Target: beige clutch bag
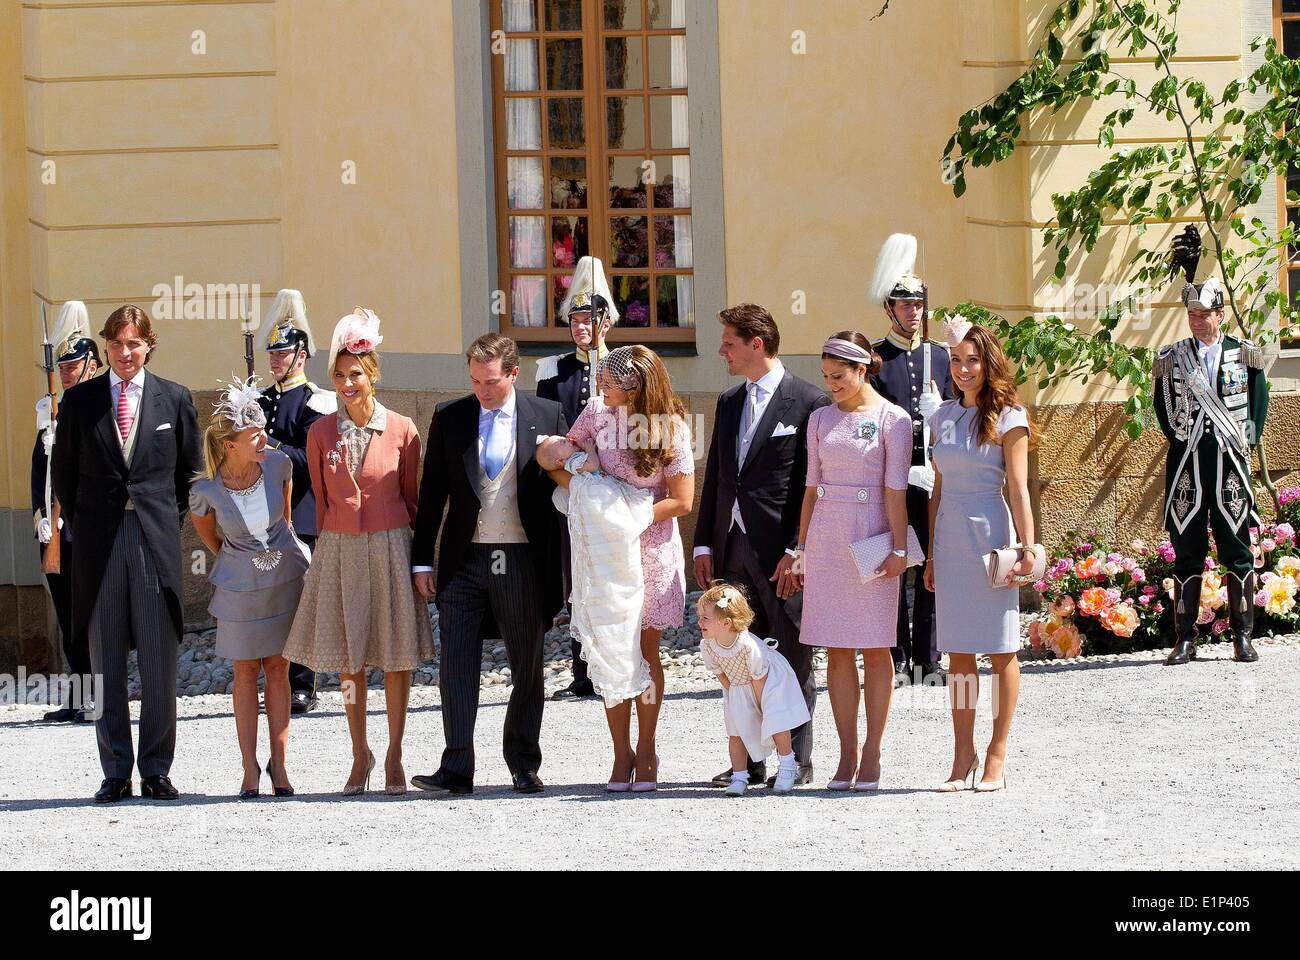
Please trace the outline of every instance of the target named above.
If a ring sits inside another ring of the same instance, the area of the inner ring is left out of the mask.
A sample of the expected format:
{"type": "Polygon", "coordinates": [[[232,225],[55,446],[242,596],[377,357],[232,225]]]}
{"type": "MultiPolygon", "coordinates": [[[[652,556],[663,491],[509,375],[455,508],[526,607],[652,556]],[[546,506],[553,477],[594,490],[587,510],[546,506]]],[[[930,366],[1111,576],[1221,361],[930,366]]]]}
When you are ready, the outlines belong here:
{"type": "Polygon", "coordinates": [[[1018,562],[1020,558],[1022,548],[1018,544],[992,551],[984,558],[990,586],[995,588],[1013,586],[1018,587],[1038,582],[1046,573],[1046,552],[1042,544],[1034,544],[1024,548],[1033,555],[1034,562],[1031,571],[1026,575],[1014,578],[1008,583],[1007,577],[1018,562]]]}

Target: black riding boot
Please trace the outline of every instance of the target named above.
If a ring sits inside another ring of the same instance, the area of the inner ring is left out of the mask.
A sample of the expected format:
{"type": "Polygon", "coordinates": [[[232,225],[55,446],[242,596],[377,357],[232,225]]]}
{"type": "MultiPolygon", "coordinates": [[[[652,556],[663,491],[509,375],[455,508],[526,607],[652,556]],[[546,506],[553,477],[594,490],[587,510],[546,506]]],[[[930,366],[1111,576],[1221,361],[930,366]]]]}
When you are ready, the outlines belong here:
{"type": "Polygon", "coordinates": [[[1178,665],[1187,663],[1196,658],[1196,631],[1199,612],[1202,577],[1198,575],[1180,583],[1175,577],[1175,604],[1174,615],[1175,643],[1165,662],[1166,665],[1178,665]]]}
{"type": "Polygon", "coordinates": [[[1234,653],[1233,659],[1240,662],[1256,662],[1259,656],[1253,647],[1252,640],[1255,602],[1255,574],[1252,570],[1241,581],[1232,573],[1227,573],[1227,584],[1230,624],[1234,653]]]}

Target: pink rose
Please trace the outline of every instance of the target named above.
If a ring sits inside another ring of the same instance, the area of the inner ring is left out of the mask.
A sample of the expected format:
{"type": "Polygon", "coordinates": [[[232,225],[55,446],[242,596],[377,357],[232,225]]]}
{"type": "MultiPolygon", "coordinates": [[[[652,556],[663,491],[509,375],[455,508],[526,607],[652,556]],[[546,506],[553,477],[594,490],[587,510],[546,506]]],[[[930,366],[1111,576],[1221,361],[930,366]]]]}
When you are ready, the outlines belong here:
{"type": "Polygon", "coordinates": [[[373,352],[384,339],[379,334],[380,319],[373,311],[363,308],[357,308],[359,312],[355,312],[342,320],[338,334],[341,351],[356,355],[373,352]]]}
{"type": "Polygon", "coordinates": [[[1268,592],[1265,590],[1259,590],[1255,596],[1255,603],[1259,606],[1264,606],[1268,601],[1268,592]]]}
{"type": "Polygon", "coordinates": [[[1166,541],[1157,546],[1157,555],[1163,562],[1172,563],[1176,558],[1176,554],[1171,544],[1166,541]]]}
{"type": "Polygon", "coordinates": [[[1136,583],[1143,583],[1146,579],[1146,575],[1144,569],[1140,567],[1135,567],[1131,572],[1132,579],[1136,583]]]}
{"type": "Polygon", "coordinates": [[[1151,603],[1152,599],[1151,595],[1144,594],[1138,598],[1138,602],[1143,605],[1148,605],[1151,603]]]}
{"type": "Polygon", "coordinates": [[[1279,542],[1284,543],[1290,543],[1294,541],[1296,537],[1296,532],[1290,523],[1282,523],[1277,526],[1275,533],[1279,542]]]}
{"type": "Polygon", "coordinates": [[[1152,597],[1154,596],[1159,592],[1155,586],[1149,584],[1144,587],[1142,592],[1144,596],[1152,597]]]}
{"type": "Polygon", "coordinates": [[[1155,604],[1154,610],[1157,615],[1164,613],[1164,608],[1163,604],[1159,602],[1155,604]]]}
{"type": "Polygon", "coordinates": [[[1069,595],[1064,595],[1052,604],[1052,610],[1060,620],[1064,620],[1070,618],[1075,611],[1076,606],[1073,598],[1069,595]]]}
{"type": "Polygon", "coordinates": [[[1221,635],[1229,628],[1229,622],[1228,618],[1220,618],[1214,622],[1212,629],[1213,634],[1217,636],[1221,635]]]}
{"type": "Polygon", "coordinates": [[[1264,539],[1260,545],[1265,553],[1273,552],[1277,547],[1277,543],[1272,539],[1264,539]]]}

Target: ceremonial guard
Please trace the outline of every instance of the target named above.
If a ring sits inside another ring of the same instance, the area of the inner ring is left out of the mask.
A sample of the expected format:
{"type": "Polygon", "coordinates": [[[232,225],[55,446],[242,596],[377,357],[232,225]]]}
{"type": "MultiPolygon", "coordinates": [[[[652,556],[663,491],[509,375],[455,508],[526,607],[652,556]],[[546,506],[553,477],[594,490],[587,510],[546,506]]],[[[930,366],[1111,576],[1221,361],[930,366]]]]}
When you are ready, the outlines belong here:
{"type": "MultiPolygon", "coordinates": [[[[42,558],[42,566],[59,627],[70,680],[66,705],[43,716],[48,722],[90,722],[85,712],[89,704],[89,692],[82,684],[92,675],[86,629],[73,630],[71,600],[72,531],[70,526],[60,515],[53,492],[49,468],[49,455],[55,440],[57,410],[51,377],[51,391],[37,405],[37,437],[33,452],[31,480],[33,518],[42,558]],[[58,544],[53,544],[56,526],[58,531],[58,544]]],[[[53,347],[46,359],[56,365],[60,386],[64,390],[95,376],[100,368],[100,355],[95,341],[88,336],[89,320],[85,304],[70,300],[60,311],[53,336],[46,339],[53,347]]]]}
{"type": "MultiPolygon", "coordinates": [[[[887,240],[878,256],[870,290],[871,301],[882,305],[890,325],[888,335],[872,342],[883,363],[874,384],[881,395],[910,414],[913,428],[912,462],[907,493],[908,522],[924,548],[929,549],[929,502],[935,475],[930,465],[927,420],[944,400],[953,399],[948,349],[928,337],[928,290],[914,271],[917,251],[916,237],[906,234],[892,234],[887,240]]],[[[918,572],[912,591],[912,604],[908,602],[908,573],[901,576],[896,645],[892,650],[898,683],[924,682],[927,677],[942,681],[944,676],[934,638],[934,594],[922,586],[918,572]]]]}
{"type": "Polygon", "coordinates": [[[1192,336],[1161,349],[1154,364],[1154,404],[1160,426],[1168,441],[1164,521],[1175,551],[1175,643],[1165,664],[1178,665],[1196,658],[1196,634],[1205,562],[1209,548],[1207,527],[1213,529],[1218,559],[1226,568],[1230,631],[1236,661],[1253,662],[1259,658],[1251,643],[1256,587],[1250,527],[1258,524],[1251,477],[1252,449],[1260,442],[1269,402],[1262,350],[1248,340],[1223,334],[1224,292],[1217,278],[1193,283],[1201,244],[1192,227],[1175,244],[1173,266],[1184,270],[1188,281],[1181,292],[1192,336]]]}
{"type": "MultiPolygon", "coordinates": [[[[541,358],[537,364],[537,398],[557,401],[561,406],[567,423],[573,426],[591,398],[599,393],[596,374],[599,361],[609,352],[605,342],[606,335],[620,317],[609,290],[602,263],[599,259],[587,256],[579,261],[568,293],[560,308],[560,316],[566,318],[575,347],[574,352],[541,358]]],[[[595,696],[595,690],[588,677],[586,661],[582,658],[580,641],[572,636],[573,679],[569,686],[556,691],[552,696],[553,701],[595,696]]],[[[562,526],[562,546],[565,598],[567,604],[570,590],[571,560],[567,526],[562,526]]]]}
{"type": "MultiPolygon", "coordinates": [[[[274,385],[263,391],[260,402],[267,418],[268,446],[287,454],[292,462],[292,524],[299,539],[314,550],[316,537],[316,504],[307,463],[307,437],[310,426],[323,415],[337,413],[337,395],[308,381],[304,371],[306,362],[317,352],[301,294],[298,290],[287,289],[279,291],[259,330],[258,342],[268,353],[274,385]]],[[[293,715],[304,714],[316,706],[315,673],[305,665],[290,664],[291,708],[293,715]]]]}

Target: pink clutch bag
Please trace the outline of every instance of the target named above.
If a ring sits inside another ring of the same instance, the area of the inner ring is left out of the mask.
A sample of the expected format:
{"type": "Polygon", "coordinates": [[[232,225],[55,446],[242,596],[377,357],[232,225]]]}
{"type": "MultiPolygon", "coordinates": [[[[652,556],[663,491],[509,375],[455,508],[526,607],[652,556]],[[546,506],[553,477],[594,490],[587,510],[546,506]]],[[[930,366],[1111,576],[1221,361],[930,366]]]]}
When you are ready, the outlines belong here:
{"type": "MultiPolygon", "coordinates": [[[[882,575],[877,572],[893,551],[893,535],[889,531],[851,543],[850,550],[863,584],[873,581],[882,575]]],[[[909,567],[924,563],[924,554],[914,530],[909,526],[907,530],[907,562],[909,567]]]]}
{"type": "Polygon", "coordinates": [[[1019,561],[1022,547],[1012,546],[991,551],[984,559],[990,586],[995,588],[1012,586],[1019,587],[1034,583],[1042,579],[1046,571],[1046,551],[1042,545],[1036,544],[1023,548],[1032,554],[1034,563],[1031,571],[1026,575],[1012,578],[1008,583],[1007,578],[1011,571],[1019,561]]]}

